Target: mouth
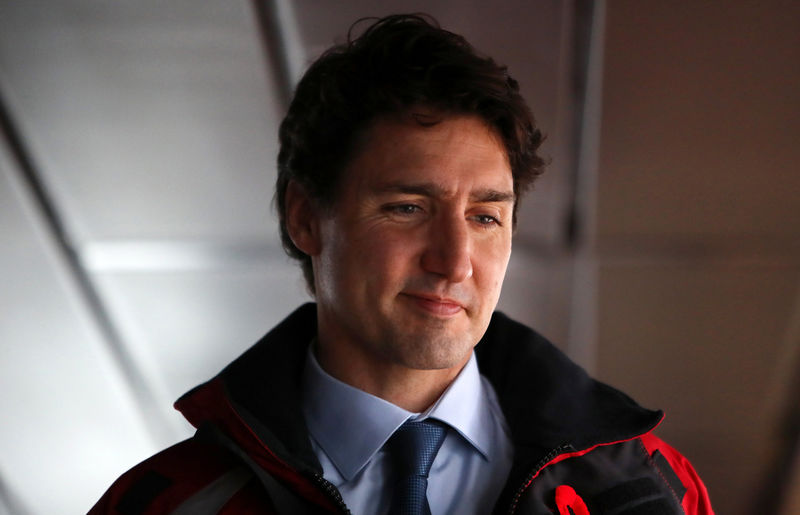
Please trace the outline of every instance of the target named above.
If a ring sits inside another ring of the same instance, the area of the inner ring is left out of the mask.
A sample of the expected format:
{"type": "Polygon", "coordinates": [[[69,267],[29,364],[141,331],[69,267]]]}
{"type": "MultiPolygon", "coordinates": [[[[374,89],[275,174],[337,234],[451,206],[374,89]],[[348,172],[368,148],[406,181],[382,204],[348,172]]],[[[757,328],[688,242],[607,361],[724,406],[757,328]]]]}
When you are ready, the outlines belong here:
{"type": "Polygon", "coordinates": [[[403,295],[410,299],[414,305],[430,315],[446,318],[452,317],[462,312],[465,308],[460,301],[451,298],[443,297],[421,293],[403,293],[403,295]]]}

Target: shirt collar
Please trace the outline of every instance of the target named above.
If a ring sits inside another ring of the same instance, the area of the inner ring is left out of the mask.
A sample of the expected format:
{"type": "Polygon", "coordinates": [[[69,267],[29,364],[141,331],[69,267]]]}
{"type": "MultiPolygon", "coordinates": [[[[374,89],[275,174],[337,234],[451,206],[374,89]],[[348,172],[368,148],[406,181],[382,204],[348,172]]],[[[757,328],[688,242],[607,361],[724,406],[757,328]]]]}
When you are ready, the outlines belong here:
{"type": "Polygon", "coordinates": [[[346,480],[351,480],[383,445],[399,426],[414,414],[384,400],[349,385],[331,376],[320,367],[310,347],[307,356],[303,380],[304,412],[310,433],[346,480]]]}
{"type": "Polygon", "coordinates": [[[492,412],[488,405],[488,399],[482,385],[474,353],[460,373],[443,394],[426,412],[419,414],[412,413],[386,401],[349,385],[331,376],[321,368],[309,346],[303,378],[303,407],[309,432],[333,463],[345,480],[350,480],[366,465],[400,425],[408,419],[436,418],[451,426],[487,459],[491,443],[492,412]]]}
{"type": "Polygon", "coordinates": [[[473,353],[465,366],[456,378],[437,401],[419,418],[430,417],[443,421],[454,429],[482,454],[485,459],[489,458],[491,446],[493,413],[478,370],[477,361],[473,353]]]}

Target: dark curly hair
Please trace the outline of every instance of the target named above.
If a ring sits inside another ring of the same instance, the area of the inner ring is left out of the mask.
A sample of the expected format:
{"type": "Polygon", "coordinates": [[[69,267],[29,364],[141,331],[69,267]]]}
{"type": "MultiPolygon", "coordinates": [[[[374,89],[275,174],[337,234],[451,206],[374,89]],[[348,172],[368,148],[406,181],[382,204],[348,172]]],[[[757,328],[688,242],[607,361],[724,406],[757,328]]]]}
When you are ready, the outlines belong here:
{"type": "MultiPolygon", "coordinates": [[[[505,146],[512,170],[514,191],[518,199],[543,170],[544,160],[536,153],[543,139],[528,107],[520,94],[517,82],[509,76],[505,67],[480,54],[461,36],[442,29],[432,17],[425,15],[391,15],[376,20],[356,39],[352,32],[364,19],[357,21],[350,29],[347,42],[328,49],[308,69],[298,84],[287,114],[280,126],[276,198],[282,243],[288,255],[300,261],[309,290],[314,294],[314,278],[310,257],[296,247],[288,234],[285,216],[285,194],[290,181],[299,182],[319,206],[330,207],[335,200],[341,172],[351,157],[358,135],[376,118],[408,112],[411,107],[423,106],[443,115],[476,115],[497,132],[505,146]]],[[[516,225],[516,202],[513,219],[516,225]]]]}

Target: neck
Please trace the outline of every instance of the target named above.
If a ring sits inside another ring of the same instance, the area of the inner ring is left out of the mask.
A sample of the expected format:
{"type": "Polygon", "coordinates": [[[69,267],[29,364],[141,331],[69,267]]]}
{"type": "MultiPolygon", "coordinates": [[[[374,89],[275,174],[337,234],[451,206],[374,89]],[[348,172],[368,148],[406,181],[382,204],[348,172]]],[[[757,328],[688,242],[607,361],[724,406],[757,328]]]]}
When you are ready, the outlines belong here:
{"type": "Polygon", "coordinates": [[[314,351],[320,366],[330,375],[343,382],[411,412],[418,413],[423,412],[439,399],[443,393],[454,380],[471,356],[471,351],[457,366],[441,369],[416,369],[389,362],[363,358],[356,353],[349,352],[345,349],[323,344],[318,341],[315,346],[314,351]]]}

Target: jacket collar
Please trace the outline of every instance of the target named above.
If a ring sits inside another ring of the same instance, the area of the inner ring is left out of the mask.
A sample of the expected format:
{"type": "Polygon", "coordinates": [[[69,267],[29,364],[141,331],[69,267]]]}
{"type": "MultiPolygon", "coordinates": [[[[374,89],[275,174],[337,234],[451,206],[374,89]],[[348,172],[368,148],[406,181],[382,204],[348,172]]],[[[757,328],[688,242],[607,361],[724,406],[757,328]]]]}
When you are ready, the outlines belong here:
{"type": "MultiPolygon", "coordinates": [[[[479,369],[494,386],[511,431],[515,447],[515,462],[526,468],[555,448],[568,445],[579,451],[598,444],[630,439],[652,430],[662,418],[661,412],[646,410],[620,391],[594,380],[539,334],[499,313],[495,313],[486,333],[476,348],[479,369]]],[[[209,421],[237,432],[249,432],[280,461],[299,470],[321,474],[321,468],[310,444],[301,410],[301,379],[307,345],[316,334],[316,305],[308,303],[300,307],[213,379],[182,396],[175,405],[196,428],[209,421]],[[204,391],[222,386],[227,402],[210,405],[204,391]]],[[[264,449],[251,449],[256,454],[264,449]]]]}
{"type": "Polygon", "coordinates": [[[511,431],[515,449],[515,464],[511,475],[528,469],[556,449],[565,447],[579,452],[600,444],[630,440],[650,431],[660,423],[664,413],[643,408],[621,391],[589,377],[587,373],[538,333],[496,311],[486,333],[475,349],[480,369],[493,385],[511,431]]]}
{"type": "Polygon", "coordinates": [[[311,446],[301,408],[302,397],[301,380],[307,346],[316,333],[316,306],[310,303],[301,306],[208,382],[200,385],[178,399],[175,406],[196,428],[207,422],[223,427],[226,433],[251,433],[256,440],[233,437],[248,453],[262,453],[265,447],[279,461],[302,472],[323,473],[311,446]],[[202,393],[208,390],[221,388],[224,392],[224,402],[209,403],[202,393]]]}

